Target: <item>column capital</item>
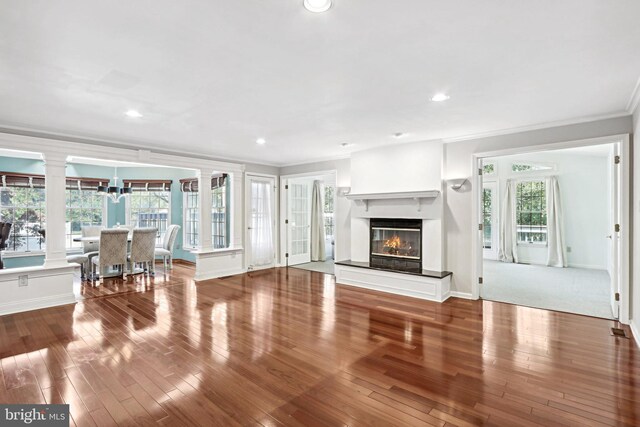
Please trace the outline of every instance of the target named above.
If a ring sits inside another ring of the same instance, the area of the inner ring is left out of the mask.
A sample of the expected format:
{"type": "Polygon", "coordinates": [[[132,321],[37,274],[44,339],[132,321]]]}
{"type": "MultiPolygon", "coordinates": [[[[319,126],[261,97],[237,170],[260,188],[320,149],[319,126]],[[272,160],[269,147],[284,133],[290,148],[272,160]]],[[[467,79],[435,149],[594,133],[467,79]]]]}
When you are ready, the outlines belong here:
{"type": "Polygon", "coordinates": [[[55,152],[43,152],[42,155],[45,164],[54,165],[66,165],[68,155],[63,153],[55,152]]]}

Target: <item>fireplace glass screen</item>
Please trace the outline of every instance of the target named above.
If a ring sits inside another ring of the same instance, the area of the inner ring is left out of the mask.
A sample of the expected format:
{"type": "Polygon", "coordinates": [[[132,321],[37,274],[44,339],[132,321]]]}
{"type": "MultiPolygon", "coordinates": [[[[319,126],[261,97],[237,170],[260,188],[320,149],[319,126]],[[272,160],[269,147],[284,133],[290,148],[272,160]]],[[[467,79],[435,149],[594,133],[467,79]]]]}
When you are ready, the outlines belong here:
{"type": "Polygon", "coordinates": [[[421,250],[419,243],[420,239],[420,229],[414,229],[390,228],[376,227],[372,227],[372,255],[383,256],[388,256],[406,258],[420,260],[421,250]]]}
{"type": "Polygon", "coordinates": [[[413,271],[420,271],[422,263],[421,245],[421,220],[399,219],[371,219],[370,262],[372,266],[396,270],[413,271]]]}

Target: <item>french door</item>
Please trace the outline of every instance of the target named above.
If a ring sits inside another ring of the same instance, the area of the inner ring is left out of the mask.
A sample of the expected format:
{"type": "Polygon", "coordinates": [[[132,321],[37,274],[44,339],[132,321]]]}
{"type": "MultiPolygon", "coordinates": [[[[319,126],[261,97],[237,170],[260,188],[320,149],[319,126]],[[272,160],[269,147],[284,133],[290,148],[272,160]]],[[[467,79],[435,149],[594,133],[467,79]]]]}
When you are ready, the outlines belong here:
{"type": "Polygon", "coordinates": [[[254,270],[274,267],[275,263],[275,178],[259,176],[247,175],[246,180],[246,201],[247,247],[246,249],[248,270],[254,270]]]}
{"type": "Polygon", "coordinates": [[[310,250],[311,232],[310,226],[311,218],[311,205],[312,181],[305,179],[296,180],[291,179],[285,187],[287,202],[287,241],[288,265],[294,265],[311,262],[310,250]]]}

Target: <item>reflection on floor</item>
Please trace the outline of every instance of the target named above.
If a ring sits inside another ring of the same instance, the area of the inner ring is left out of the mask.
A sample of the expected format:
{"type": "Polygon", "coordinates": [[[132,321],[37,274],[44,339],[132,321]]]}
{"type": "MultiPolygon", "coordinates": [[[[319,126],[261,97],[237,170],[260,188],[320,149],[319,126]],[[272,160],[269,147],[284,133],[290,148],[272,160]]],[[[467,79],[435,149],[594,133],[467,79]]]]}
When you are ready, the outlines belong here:
{"type": "Polygon", "coordinates": [[[188,264],[182,264],[174,262],[172,270],[167,270],[167,273],[164,272],[162,263],[156,263],[154,276],[149,276],[142,274],[128,275],[126,281],[119,277],[106,277],[102,283],[81,280],[79,268],[74,276],[74,293],[78,301],[89,298],[93,298],[146,291],[166,285],[169,283],[174,284],[186,280],[182,277],[191,275],[194,267],[188,264]]]}
{"type": "Polygon", "coordinates": [[[498,303],[451,298],[442,304],[336,284],[334,276],[292,268],[273,269],[194,283],[193,268],[174,268],[167,282],[137,291],[84,299],[78,303],[0,317],[0,403],[69,403],[72,425],[256,426],[423,425],[447,426],[638,425],[640,414],[640,351],[632,339],[617,339],[609,333],[614,321],[498,303]]]}
{"type": "Polygon", "coordinates": [[[485,260],[483,275],[482,298],[489,300],[592,316],[612,319],[610,304],[610,280],[608,271],[577,268],[558,268],[534,265],[516,264],[485,260]]]}
{"type": "Polygon", "coordinates": [[[325,261],[320,261],[301,264],[295,265],[290,267],[302,269],[310,271],[314,271],[329,274],[334,274],[334,259],[329,259],[325,261]]]}

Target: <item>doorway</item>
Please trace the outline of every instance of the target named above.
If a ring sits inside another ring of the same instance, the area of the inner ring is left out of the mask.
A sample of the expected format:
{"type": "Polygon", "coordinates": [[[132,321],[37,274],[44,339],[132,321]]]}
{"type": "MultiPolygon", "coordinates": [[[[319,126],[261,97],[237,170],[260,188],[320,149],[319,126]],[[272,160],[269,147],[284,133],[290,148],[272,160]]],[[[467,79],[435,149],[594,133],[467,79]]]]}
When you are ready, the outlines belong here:
{"type": "Polygon", "coordinates": [[[330,274],[334,274],[335,240],[334,212],[336,175],[334,171],[319,173],[288,176],[282,177],[281,185],[284,190],[281,209],[283,213],[282,234],[282,257],[284,265],[314,271],[330,274]]]}
{"type": "Polygon", "coordinates": [[[480,173],[478,177],[477,211],[479,223],[478,244],[479,296],[484,299],[610,319],[624,319],[625,310],[621,306],[626,298],[622,291],[628,278],[622,265],[628,265],[628,249],[621,246],[623,224],[628,223],[625,213],[625,170],[619,158],[624,143],[606,143],[581,146],[556,146],[536,151],[477,156],[480,173]]]}
{"type": "Polygon", "coordinates": [[[275,204],[276,194],[275,177],[247,174],[245,187],[246,202],[247,246],[246,250],[247,258],[247,270],[251,271],[275,267],[275,238],[276,223],[275,204]]]}

